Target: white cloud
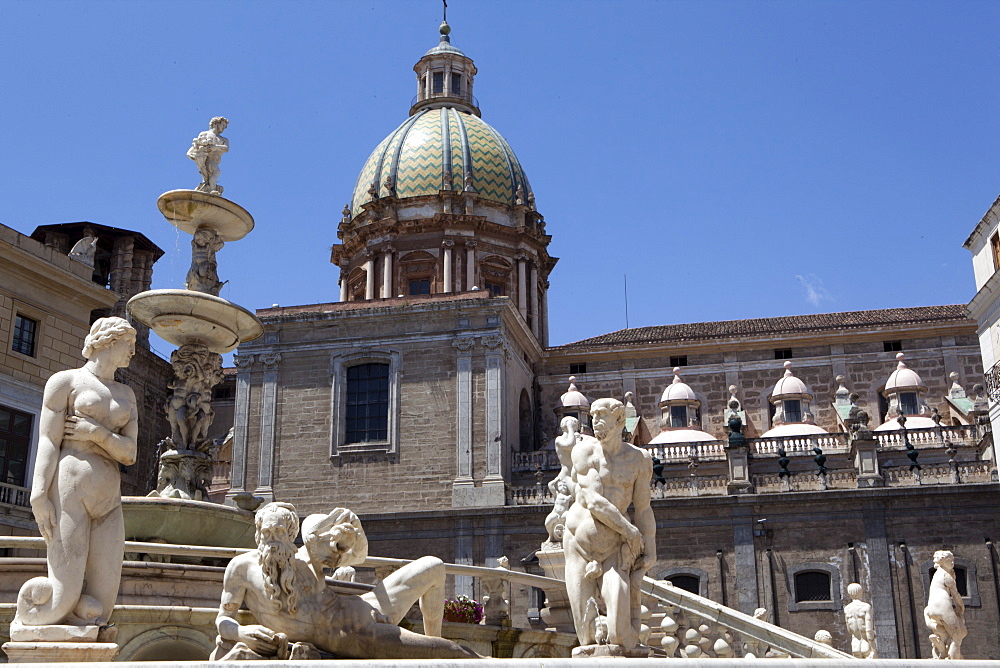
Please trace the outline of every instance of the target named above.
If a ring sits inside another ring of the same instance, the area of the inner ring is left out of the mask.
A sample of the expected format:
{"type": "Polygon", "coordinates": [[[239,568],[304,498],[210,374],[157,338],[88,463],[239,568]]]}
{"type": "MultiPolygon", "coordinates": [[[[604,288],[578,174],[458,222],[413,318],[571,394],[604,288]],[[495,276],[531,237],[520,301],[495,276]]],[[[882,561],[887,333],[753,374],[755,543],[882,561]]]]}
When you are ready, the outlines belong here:
{"type": "Polygon", "coordinates": [[[796,275],[795,277],[800,283],[805,292],[806,300],[812,305],[817,306],[826,301],[833,301],[832,297],[827,290],[821,278],[814,274],[807,274],[803,275],[796,275]]]}

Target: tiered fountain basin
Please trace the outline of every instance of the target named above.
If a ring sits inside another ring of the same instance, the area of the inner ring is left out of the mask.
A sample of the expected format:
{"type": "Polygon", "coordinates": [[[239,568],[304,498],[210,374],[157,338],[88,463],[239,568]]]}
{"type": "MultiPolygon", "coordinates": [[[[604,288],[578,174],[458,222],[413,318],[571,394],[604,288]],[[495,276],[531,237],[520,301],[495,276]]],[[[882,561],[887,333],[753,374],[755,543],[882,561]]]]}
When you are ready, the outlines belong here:
{"type": "Polygon", "coordinates": [[[244,208],[235,203],[220,196],[207,194],[191,190],[173,190],[165,193],[158,198],[157,206],[166,219],[174,226],[190,234],[194,234],[200,226],[208,226],[215,230],[222,240],[226,242],[234,241],[244,238],[254,227],[253,218],[244,208]]]}
{"type": "Polygon", "coordinates": [[[144,292],[134,296],[127,304],[127,310],[134,319],[149,327],[165,340],[178,346],[196,343],[204,344],[213,352],[222,354],[232,351],[241,343],[259,337],[263,332],[263,326],[253,313],[244,308],[219,297],[205,293],[183,289],[159,289],[144,292]]]}
{"type": "Polygon", "coordinates": [[[215,503],[167,498],[145,497],[123,497],[123,509],[126,540],[163,542],[170,544],[215,547],[236,547],[253,548],[256,544],[254,538],[254,513],[215,503]]]}

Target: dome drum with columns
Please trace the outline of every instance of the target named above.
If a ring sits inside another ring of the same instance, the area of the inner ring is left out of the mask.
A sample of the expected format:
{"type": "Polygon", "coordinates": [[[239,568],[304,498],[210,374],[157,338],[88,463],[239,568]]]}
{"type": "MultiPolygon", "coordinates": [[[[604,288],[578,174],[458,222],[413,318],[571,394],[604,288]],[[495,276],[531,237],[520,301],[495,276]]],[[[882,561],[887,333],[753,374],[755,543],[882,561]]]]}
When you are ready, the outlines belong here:
{"type": "Polygon", "coordinates": [[[546,253],[551,237],[545,233],[544,219],[535,208],[534,196],[521,164],[505,139],[481,118],[472,90],[476,68],[471,60],[450,43],[448,24],[441,25],[441,42],[416,63],[418,93],[409,118],[379,143],[362,167],[350,203],[345,206],[337,234],[341,242],[333,247],[330,261],[341,267],[340,301],[355,301],[404,296],[486,290],[494,297],[510,297],[540,343],[547,338],[546,297],[548,277],[557,260],[546,253]]]}

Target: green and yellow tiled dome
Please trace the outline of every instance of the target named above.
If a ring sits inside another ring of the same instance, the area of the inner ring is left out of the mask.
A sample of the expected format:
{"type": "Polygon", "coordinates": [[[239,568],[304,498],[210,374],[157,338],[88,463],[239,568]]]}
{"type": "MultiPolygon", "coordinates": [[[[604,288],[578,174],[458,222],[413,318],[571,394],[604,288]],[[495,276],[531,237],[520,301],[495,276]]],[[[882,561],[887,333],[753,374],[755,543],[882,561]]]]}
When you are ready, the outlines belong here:
{"type": "Polygon", "coordinates": [[[425,108],[409,118],[378,145],[366,161],[358,177],[351,203],[352,216],[359,215],[364,204],[372,200],[371,187],[375,186],[379,197],[390,196],[385,184],[388,176],[394,184],[396,197],[401,198],[432,194],[444,189],[463,190],[466,183],[466,174],[471,172],[471,186],[479,197],[505,204],[514,204],[518,187],[522,186],[525,197],[532,190],[513,151],[500,134],[476,115],[450,107],[425,108]],[[450,173],[451,184],[445,176],[450,173]]]}

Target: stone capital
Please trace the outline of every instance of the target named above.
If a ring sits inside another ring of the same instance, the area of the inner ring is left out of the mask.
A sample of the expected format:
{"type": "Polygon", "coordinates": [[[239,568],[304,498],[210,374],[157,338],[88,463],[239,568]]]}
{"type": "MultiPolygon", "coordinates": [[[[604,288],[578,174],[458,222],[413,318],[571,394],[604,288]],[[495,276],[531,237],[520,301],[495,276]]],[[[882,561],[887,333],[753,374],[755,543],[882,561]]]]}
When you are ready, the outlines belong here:
{"type": "Polygon", "coordinates": [[[469,240],[465,242],[465,245],[467,249],[476,249],[478,244],[475,240],[469,240]]]}
{"type": "Polygon", "coordinates": [[[261,355],[260,356],[260,361],[264,364],[266,369],[275,369],[280,362],[281,358],[281,353],[266,353],[261,355]]]}
{"type": "Polygon", "coordinates": [[[389,244],[388,244],[382,248],[383,252],[383,253],[387,255],[390,255],[396,252],[396,250],[393,245],[389,244]]]}
{"type": "Polygon", "coordinates": [[[233,356],[233,363],[239,371],[248,371],[256,361],[256,356],[251,354],[239,354],[233,356]]]}
{"type": "Polygon", "coordinates": [[[447,239],[442,242],[442,247],[448,249],[453,248],[455,244],[453,240],[449,239],[447,239]]]}
{"type": "Polygon", "coordinates": [[[484,347],[491,349],[495,349],[499,348],[503,345],[504,341],[503,337],[498,334],[490,334],[488,335],[482,336],[480,340],[484,347]]]}
{"type": "Polygon", "coordinates": [[[458,350],[464,352],[471,350],[475,344],[475,338],[471,336],[464,336],[458,337],[452,340],[452,346],[458,350]]]}

